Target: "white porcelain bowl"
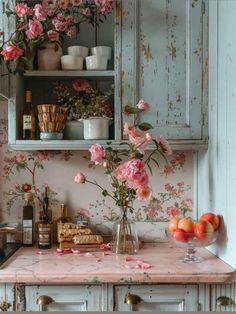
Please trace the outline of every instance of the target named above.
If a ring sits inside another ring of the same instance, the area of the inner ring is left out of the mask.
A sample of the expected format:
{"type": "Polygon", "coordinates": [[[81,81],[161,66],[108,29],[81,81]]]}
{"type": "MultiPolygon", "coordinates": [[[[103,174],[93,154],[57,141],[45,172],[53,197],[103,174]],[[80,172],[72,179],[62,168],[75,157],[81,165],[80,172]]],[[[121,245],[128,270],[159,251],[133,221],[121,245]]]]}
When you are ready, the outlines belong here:
{"type": "Polygon", "coordinates": [[[86,66],[87,70],[106,70],[107,68],[107,64],[108,60],[107,57],[95,55],[91,56],[89,56],[85,58],[86,60],[86,66]]]}
{"type": "Polygon", "coordinates": [[[88,56],[89,48],[84,46],[71,46],[66,50],[68,50],[68,54],[70,55],[83,57],[84,58],[88,56]]]}
{"type": "Polygon", "coordinates": [[[108,57],[107,58],[109,61],[111,58],[111,47],[107,46],[95,46],[97,47],[92,47],[91,50],[92,55],[96,55],[108,57]]]}
{"type": "Polygon", "coordinates": [[[67,55],[65,55],[61,57],[61,66],[63,70],[82,70],[83,68],[83,58],[79,56],[67,55]]]}

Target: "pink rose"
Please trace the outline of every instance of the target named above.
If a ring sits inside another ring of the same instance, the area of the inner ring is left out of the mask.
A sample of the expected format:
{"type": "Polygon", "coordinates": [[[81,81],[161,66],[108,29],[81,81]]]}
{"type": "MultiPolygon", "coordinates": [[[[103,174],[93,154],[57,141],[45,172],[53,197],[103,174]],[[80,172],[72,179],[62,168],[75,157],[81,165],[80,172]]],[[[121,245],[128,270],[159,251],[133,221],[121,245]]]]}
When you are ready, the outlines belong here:
{"type": "Polygon", "coordinates": [[[72,5],[74,6],[78,6],[82,4],[83,0],[71,0],[72,5]]]}
{"type": "Polygon", "coordinates": [[[24,3],[20,3],[16,5],[14,10],[17,16],[21,18],[32,14],[32,9],[27,6],[28,5],[24,3]]]}
{"type": "Polygon", "coordinates": [[[85,183],[86,179],[85,175],[82,173],[80,172],[75,176],[74,181],[77,183],[83,183],[81,184],[85,183]]]}
{"type": "Polygon", "coordinates": [[[23,50],[20,48],[12,44],[8,44],[1,52],[0,54],[4,57],[4,61],[14,60],[19,58],[19,57],[23,55],[23,50]]]}
{"type": "Polygon", "coordinates": [[[37,37],[41,34],[42,34],[43,30],[43,27],[40,21],[34,20],[29,20],[28,27],[29,28],[26,32],[26,35],[28,39],[33,39],[37,37]]]}
{"type": "Polygon", "coordinates": [[[124,123],[123,132],[124,135],[129,135],[134,129],[133,124],[129,123],[124,123]]]}
{"type": "Polygon", "coordinates": [[[76,80],[72,81],[72,85],[74,90],[78,92],[88,91],[91,87],[91,86],[88,80],[84,79],[78,79],[80,80],[76,80]]]}
{"type": "Polygon", "coordinates": [[[55,31],[51,30],[47,32],[48,39],[51,41],[59,41],[59,33],[55,31]]]}
{"type": "Polygon", "coordinates": [[[58,3],[59,7],[63,9],[64,10],[68,7],[69,3],[69,0],[59,0],[58,3]]]}
{"type": "Polygon", "coordinates": [[[163,137],[161,136],[156,139],[157,142],[161,147],[165,155],[168,156],[172,155],[173,152],[171,147],[170,146],[170,145],[166,139],[163,137]]]}
{"type": "Polygon", "coordinates": [[[71,38],[74,36],[75,36],[76,32],[76,28],[74,27],[70,27],[66,33],[67,36],[71,38]]]}
{"type": "Polygon", "coordinates": [[[82,14],[87,17],[88,17],[92,16],[92,12],[91,12],[90,8],[85,8],[87,9],[82,9],[82,14]]]}
{"type": "Polygon", "coordinates": [[[43,5],[37,4],[34,7],[34,12],[35,16],[38,21],[45,21],[46,17],[47,17],[47,13],[46,12],[42,6],[43,5]]]}
{"type": "Polygon", "coordinates": [[[173,172],[173,167],[171,165],[167,164],[166,166],[165,164],[164,171],[163,172],[167,175],[173,172]]]}
{"type": "Polygon", "coordinates": [[[55,12],[58,6],[57,0],[43,0],[42,2],[42,6],[43,8],[46,12],[48,16],[50,16],[54,15],[55,12]]]}
{"type": "Polygon", "coordinates": [[[103,160],[104,155],[105,157],[105,152],[104,148],[100,145],[98,144],[94,144],[94,146],[93,144],[89,150],[91,154],[91,161],[95,162],[95,164],[102,164],[103,160]]]}
{"type": "Polygon", "coordinates": [[[149,111],[150,107],[151,106],[142,99],[138,102],[137,106],[138,108],[139,109],[146,112],[149,111]]]}
{"type": "Polygon", "coordinates": [[[78,212],[79,214],[80,215],[84,217],[89,217],[90,213],[89,210],[82,208],[80,208],[78,212]]]}
{"type": "Polygon", "coordinates": [[[129,135],[129,141],[136,146],[136,149],[140,151],[141,153],[145,153],[144,152],[147,148],[149,140],[146,136],[145,132],[142,131],[137,129],[133,129],[128,135],[129,135]]]}
{"type": "Polygon", "coordinates": [[[125,164],[121,164],[123,165],[119,165],[118,168],[117,166],[113,173],[116,178],[120,181],[125,181],[126,179],[126,166],[125,164]]]}
{"type": "Polygon", "coordinates": [[[16,154],[15,159],[17,163],[24,163],[26,160],[27,159],[25,154],[20,152],[16,154]]]}
{"type": "Polygon", "coordinates": [[[138,200],[142,201],[146,201],[151,200],[152,196],[152,190],[147,186],[143,186],[139,188],[138,188],[136,192],[137,194],[138,200]]]}

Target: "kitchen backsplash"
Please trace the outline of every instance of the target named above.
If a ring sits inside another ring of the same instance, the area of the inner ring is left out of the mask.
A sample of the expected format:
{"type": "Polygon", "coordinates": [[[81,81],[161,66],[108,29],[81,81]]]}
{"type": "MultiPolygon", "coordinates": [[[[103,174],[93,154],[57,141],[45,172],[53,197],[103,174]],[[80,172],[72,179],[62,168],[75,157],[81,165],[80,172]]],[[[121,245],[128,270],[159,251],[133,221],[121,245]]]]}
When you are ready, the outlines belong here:
{"type": "MultiPolygon", "coordinates": [[[[74,182],[74,176],[80,171],[103,186],[109,188],[109,183],[106,176],[104,175],[102,167],[90,167],[88,158],[89,156],[86,151],[38,152],[24,152],[12,151],[7,144],[7,104],[4,102],[0,102],[0,152],[1,170],[0,195],[0,222],[15,223],[20,223],[22,215],[22,206],[24,202],[22,196],[24,192],[31,188],[35,189],[35,214],[37,219],[45,186],[50,187],[50,202],[54,219],[58,217],[60,212],[60,204],[64,202],[67,206],[69,216],[76,217],[79,215],[86,216],[92,224],[105,231],[105,226],[110,227],[119,213],[119,209],[114,206],[110,201],[104,199],[99,190],[92,186],[87,184],[79,185],[74,182]]],[[[138,229],[143,238],[149,238],[152,233],[156,233],[157,225],[161,226],[165,222],[175,215],[184,214],[191,215],[193,205],[192,198],[192,152],[179,152],[175,152],[168,160],[168,164],[163,160],[160,159],[160,167],[153,166],[153,174],[151,178],[154,199],[149,203],[139,203],[135,204],[135,210],[132,217],[138,222],[138,229]]]]}

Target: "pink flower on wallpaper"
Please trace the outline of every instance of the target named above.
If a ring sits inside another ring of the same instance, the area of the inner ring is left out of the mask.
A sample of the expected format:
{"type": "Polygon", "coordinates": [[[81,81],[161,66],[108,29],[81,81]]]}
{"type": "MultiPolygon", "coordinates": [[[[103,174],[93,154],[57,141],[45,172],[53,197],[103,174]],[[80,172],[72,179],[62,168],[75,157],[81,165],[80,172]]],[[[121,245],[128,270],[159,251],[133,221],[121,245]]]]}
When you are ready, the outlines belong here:
{"type": "Polygon", "coordinates": [[[70,159],[73,155],[71,151],[64,151],[62,154],[62,158],[60,159],[67,161],[71,160],[70,159]]]}
{"type": "Polygon", "coordinates": [[[26,155],[24,153],[20,152],[18,152],[15,156],[15,161],[18,163],[24,163],[27,159],[26,155]]]}
{"type": "Polygon", "coordinates": [[[137,193],[138,200],[142,201],[146,201],[151,200],[152,196],[152,190],[147,186],[141,186],[141,187],[137,189],[136,193],[137,193]]]}
{"type": "Polygon", "coordinates": [[[173,172],[173,168],[170,164],[166,164],[168,165],[165,165],[163,172],[167,175],[173,172]]]}
{"type": "Polygon", "coordinates": [[[193,204],[193,200],[190,198],[185,198],[187,199],[183,199],[181,203],[183,204],[181,205],[185,205],[184,206],[192,208],[193,204]]]}
{"type": "Polygon", "coordinates": [[[45,160],[49,160],[49,154],[45,152],[37,151],[39,152],[34,152],[33,155],[34,157],[42,161],[45,160]]]}
{"type": "Polygon", "coordinates": [[[182,153],[178,154],[175,158],[176,160],[180,165],[184,165],[186,161],[186,157],[184,153],[182,153]]]}
{"type": "Polygon", "coordinates": [[[167,207],[166,213],[167,211],[168,216],[173,217],[180,215],[181,212],[180,209],[179,209],[175,207],[167,207]]]}
{"type": "Polygon", "coordinates": [[[90,215],[90,214],[89,210],[82,208],[81,207],[78,211],[78,214],[85,217],[89,217],[90,215]]]}
{"type": "Polygon", "coordinates": [[[157,216],[159,211],[163,209],[162,208],[160,205],[159,205],[152,207],[148,207],[144,209],[144,211],[151,220],[152,220],[157,216]]]}

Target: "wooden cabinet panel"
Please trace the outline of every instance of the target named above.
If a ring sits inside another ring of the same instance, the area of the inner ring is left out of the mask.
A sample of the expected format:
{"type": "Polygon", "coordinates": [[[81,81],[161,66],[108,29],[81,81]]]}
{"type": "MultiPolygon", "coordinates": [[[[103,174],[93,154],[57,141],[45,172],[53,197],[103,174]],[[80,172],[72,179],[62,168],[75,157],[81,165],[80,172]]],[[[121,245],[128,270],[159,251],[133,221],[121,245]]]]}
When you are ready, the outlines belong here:
{"type": "Polygon", "coordinates": [[[154,127],[153,132],[157,135],[162,135],[171,140],[206,140],[206,131],[207,123],[206,119],[207,107],[207,3],[203,1],[175,0],[153,0],[137,1],[123,1],[122,48],[122,67],[123,71],[122,82],[123,97],[122,101],[123,105],[131,103],[135,104],[141,97],[153,106],[149,113],[140,118],[151,123],[154,127]]]}

